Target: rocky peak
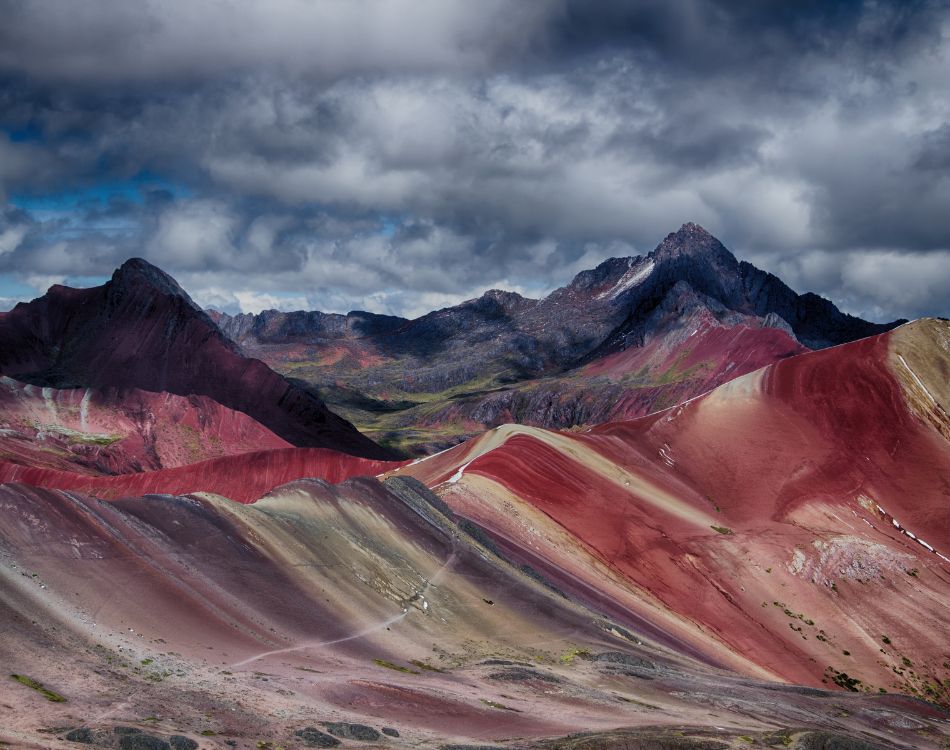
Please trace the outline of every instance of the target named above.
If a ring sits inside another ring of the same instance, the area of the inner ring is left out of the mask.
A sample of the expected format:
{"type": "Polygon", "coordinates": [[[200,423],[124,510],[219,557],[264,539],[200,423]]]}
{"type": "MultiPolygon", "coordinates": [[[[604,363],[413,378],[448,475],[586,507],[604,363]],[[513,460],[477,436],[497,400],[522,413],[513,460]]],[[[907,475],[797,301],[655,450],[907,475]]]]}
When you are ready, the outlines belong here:
{"type": "Polygon", "coordinates": [[[731,252],[723,246],[721,242],[701,226],[690,221],[681,226],[679,230],[669,234],[650,255],[657,260],[669,260],[679,258],[706,259],[713,262],[724,263],[731,266],[737,266],[738,262],[731,252]]]}
{"type": "Polygon", "coordinates": [[[200,309],[174,278],[144,259],[138,258],[131,258],[123,263],[113,274],[110,284],[110,291],[116,293],[148,291],[160,295],[181,298],[196,310],[200,309]]]}
{"type": "Polygon", "coordinates": [[[491,289],[482,294],[482,299],[494,301],[504,306],[509,306],[522,303],[528,299],[515,292],[497,289],[491,289]]]}
{"type": "Polygon", "coordinates": [[[515,292],[496,289],[492,289],[487,291],[480,297],[470,301],[471,307],[484,312],[502,312],[508,314],[534,304],[536,300],[527,298],[515,292]]]}

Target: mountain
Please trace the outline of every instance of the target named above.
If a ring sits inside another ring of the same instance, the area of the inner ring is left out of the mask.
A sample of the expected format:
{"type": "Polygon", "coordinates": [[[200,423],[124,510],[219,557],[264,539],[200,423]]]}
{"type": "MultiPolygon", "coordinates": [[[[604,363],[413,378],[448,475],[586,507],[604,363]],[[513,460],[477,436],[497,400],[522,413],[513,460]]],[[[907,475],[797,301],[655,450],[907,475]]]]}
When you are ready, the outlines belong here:
{"type": "Polygon", "coordinates": [[[279,372],[310,382],[333,407],[379,441],[419,454],[449,446],[488,427],[512,421],[544,427],[568,428],[646,414],[700,394],[725,381],[785,357],[878,334],[902,323],[875,324],[844,314],[830,302],[812,294],[798,295],[775,277],[737,259],[716,239],[696,224],[685,224],[645,257],[609,259],[539,301],[493,289],[479,298],[411,320],[354,311],[346,315],[267,311],[257,315],[211,314],[219,326],[244,352],[264,360],[279,372]]]}
{"type": "Polygon", "coordinates": [[[636,420],[604,424],[579,433],[560,433],[516,425],[502,426],[449,451],[395,470],[394,475],[415,477],[431,487],[450,508],[483,527],[515,562],[528,562],[569,595],[610,612],[620,623],[750,674],[761,668],[778,679],[816,687],[836,685],[848,690],[905,693],[950,706],[950,625],[945,614],[950,592],[950,322],[928,319],[852,343],[785,359],[734,380],[694,400],[636,420]]]}
{"type": "Polygon", "coordinates": [[[318,449],[291,448],[125,477],[94,477],[21,467],[0,488],[0,660],[6,667],[0,740],[15,747],[163,747],[212,746],[330,747],[361,740],[397,747],[515,747],[536,750],[795,748],[940,748],[945,743],[950,681],[946,605],[950,592],[950,386],[950,322],[925,319],[860,341],[782,359],[690,401],[648,416],[567,433],[519,425],[501,426],[440,454],[406,463],[362,467],[380,475],[331,483],[311,477],[335,460],[338,480],[357,459],[318,449]],[[179,496],[200,481],[205,492],[179,496]]]}
{"type": "Polygon", "coordinates": [[[291,382],[260,361],[245,357],[171,277],[143,260],[133,259],[122,265],[105,285],[84,290],[54,285],[46,295],[0,315],[0,373],[31,385],[56,388],[134,389],[208,398],[229,409],[245,413],[287,443],[307,447],[326,447],[364,457],[387,458],[389,454],[335,414],[307,386],[291,382]]]}
{"type": "Polygon", "coordinates": [[[773,275],[763,271],[746,262],[740,262],[714,237],[695,223],[687,223],[664,239],[653,252],[634,267],[638,269],[633,277],[625,276],[609,294],[618,296],[630,292],[630,284],[637,290],[628,298],[629,310],[628,317],[605,342],[606,348],[618,348],[642,341],[650,333],[649,316],[665,300],[683,293],[684,287],[698,295],[712,300],[728,310],[769,320],[772,326],[789,329],[795,338],[810,349],[825,348],[884,332],[906,321],[902,320],[887,324],[871,323],[841,312],[830,301],[810,293],[799,295],[773,275]]]}

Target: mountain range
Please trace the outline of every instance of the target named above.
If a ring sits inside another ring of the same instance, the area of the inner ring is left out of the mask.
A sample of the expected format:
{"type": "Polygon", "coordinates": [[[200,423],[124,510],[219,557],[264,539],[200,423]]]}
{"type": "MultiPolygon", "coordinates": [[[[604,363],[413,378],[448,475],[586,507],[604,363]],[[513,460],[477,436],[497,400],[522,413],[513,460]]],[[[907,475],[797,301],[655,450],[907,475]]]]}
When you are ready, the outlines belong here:
{"type": "Polygon", "coordinates": [[[412,320],[366,313],[274,312],[236,316],[201,310],[171,277],[143,260],[128,260],[103,287],[51,291],[0,316],[0,659],[8,675],[0,693],[0,742],[15,748],[276,748],[384,746],[450,750],[782,747],[818,749],[944,748],[950,721],[950,322],[938,318],[877,324],[846,315],[820,296],[797,294],[776,278],[738,260],[704,229],[688,223],[643,257],[610,259],[538,301],[501,290],[412,320]]]}
{"type": "Polygon", "coordinates": [[[410,320],[361,312],[339,315],[316,312],[266,312],[233,316],[211,312],[222,331],[244,351],[289,377],[303,380],[317,389],[329,404],[379,443],[420,456],[509,421],[543,427],[567,428],[644,415],[702,393],[725,381],[787,356],[884,332],[905,321],[877,325],[840,312],[831,302],[813,294],[798,295],[774,276],[738,260],[716,239],[696,224],[685,224],[646,256],[608,259],[540,300],[492,289],[478,298],[410,320]]]}

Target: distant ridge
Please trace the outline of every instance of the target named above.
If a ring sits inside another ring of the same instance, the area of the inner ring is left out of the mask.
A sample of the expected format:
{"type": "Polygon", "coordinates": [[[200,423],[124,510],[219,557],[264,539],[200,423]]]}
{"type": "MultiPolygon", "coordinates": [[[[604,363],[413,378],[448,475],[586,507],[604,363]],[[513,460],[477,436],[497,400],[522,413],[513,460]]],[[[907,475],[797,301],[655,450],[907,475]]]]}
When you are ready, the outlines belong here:
{"type": "Polygon", "coordinates": [[[645,333],[641,324],[678,282],[685,282],[695,291],[733,311],[785,323],[803,345],[816,350],[884,332],[908,321],[901,319],[886,323],[873,323],[840,311],[832,302],[814,293],[798,294],[777,277],[735,257],[718,239],[698,224],[689,221],[663,239],[647,256],[609,258],[594,268],[579,272],[570,283],[540,300],[526,298],[514,292],[491,289],[479,297],[411,319],[357,311],[344,315],[314,311],[264,311],[258,314],[231,315],[211,310],[211,315],[222,331],[235,341],[250,340],[261,343],[292,339],[297,341],[386,336],[412,336],[438,319],[463,316],[465,311],[498,312],[511,316],[516,326],[519,318],[549,316],[552,324],[572,329],[570,320],[553,320],[553,311],[567,298],[596,306],[613,301],[613,314],[618,307],[627,309],[626,318],[593,347],[577,356],[589,355],[619,341],[619,337],[645,333]]]}
{"type": "Polygon", "coordinates": [[[233,316],[212,311],[213,320],[244,352],[317,387],[326,399],[366,432],[416,454],[441,449],[484,428],[512,422],[556,429],[640,416],[695,396],[754,369],[810,349],[821,349],[884,332],[903,322],[873,323],[842,313],[833,303],[813,294],[797,294],[778,278],[737,259],[720,241],[696,223],[686,223],[645,256],[609,258],[538,301],[498,289],[412,320],[363,312],[339,315],[316,312],[266,312],[233,316]]]}

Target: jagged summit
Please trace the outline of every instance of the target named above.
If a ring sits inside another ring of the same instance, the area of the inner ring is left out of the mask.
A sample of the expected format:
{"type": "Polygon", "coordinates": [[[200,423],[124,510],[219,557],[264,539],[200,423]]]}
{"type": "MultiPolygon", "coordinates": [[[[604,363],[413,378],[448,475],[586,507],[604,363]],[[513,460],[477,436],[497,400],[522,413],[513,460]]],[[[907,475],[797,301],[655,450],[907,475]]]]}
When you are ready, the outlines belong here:
{"type": "Polygon", "coordinates": [[[137,257],[126,260],[113,274],[111,280],[111,288],[120,290],[148,288],[160,294],[182,298],[196,309],[201,309],[171,275],[146,260],[137,257]]]}
{"type": "Polygon", "coordinates": [[[517,292],[493,288],[483,293],[482,298],[488,298],[495,299],[500,301],[507,300],[517,301],[526,299],[525,297],[517,292]]]}
{"type": "Polygon", "coordinates": [[[470,304],[479,308],[496,308],[507,311],[535,304],[537,300],[527,298],[516,292],[497,289],[490,289],[485,292],[479,297],[469,301],[470,304]]]}
{"type": "Polygon", "coordinates": [[[649,256],[655,259],[662,260],[682,257],[701,258],[723,262],[732,265],[739,264],[734,255],[714,236],[701,226],[692,222],[687,222],[676,231],[669,234],[649,256]]]}
{"type": "Polygon", "coordinates": [[[715,240],[716,238],[702,226],[694,222],[685,222],[676,232],[670,233],[673,235],[689,236],[695,238],[707,238],[715,240]]]}

